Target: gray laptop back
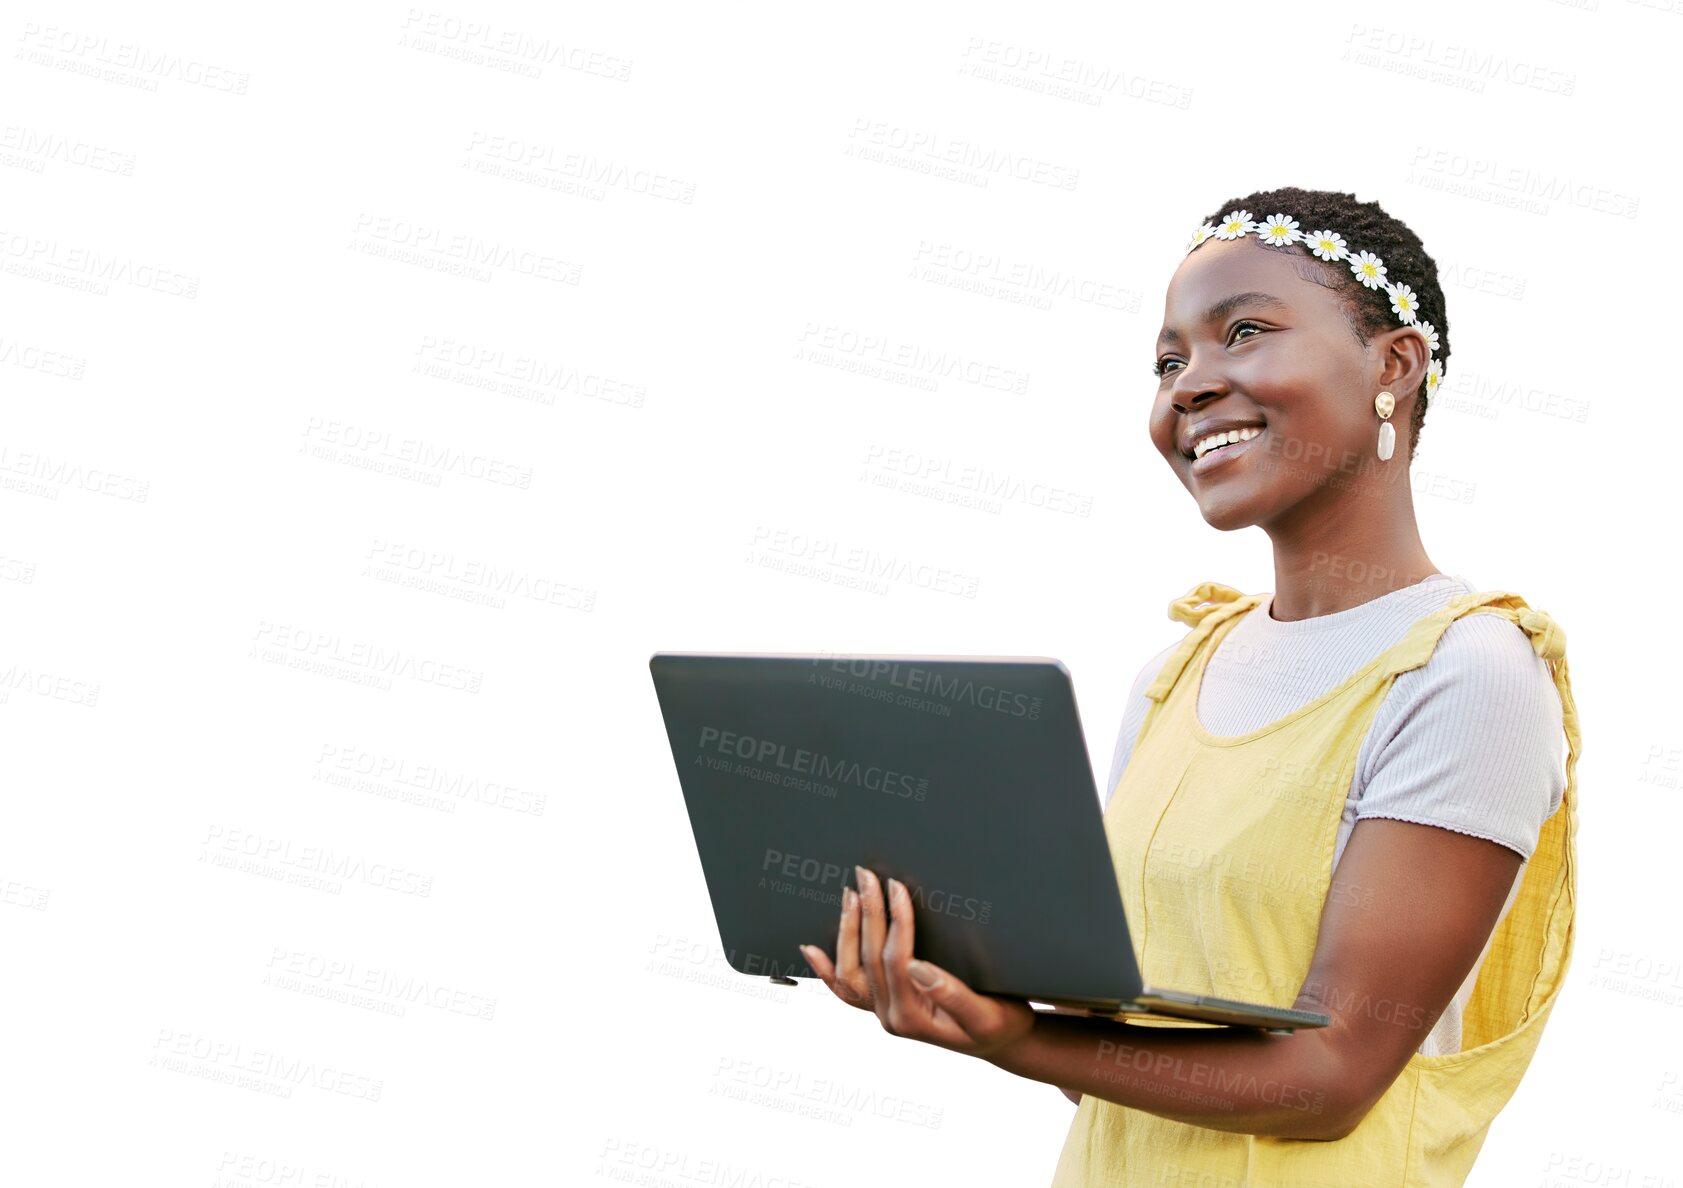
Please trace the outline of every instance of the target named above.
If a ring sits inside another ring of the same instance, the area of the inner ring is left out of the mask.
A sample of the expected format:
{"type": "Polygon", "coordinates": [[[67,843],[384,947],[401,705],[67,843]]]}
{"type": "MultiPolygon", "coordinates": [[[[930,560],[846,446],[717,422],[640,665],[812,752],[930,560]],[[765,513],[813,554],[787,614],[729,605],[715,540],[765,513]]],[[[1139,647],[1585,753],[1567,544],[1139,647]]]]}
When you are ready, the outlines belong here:
{"type": "Polygon", "coordinates": [[[917,954],[948,969],[977,991],[1048,1001],[1110,1003],[1133,998],[1141,989],[1069,674],[1051,659],[662,653],[652,656],[650,667],[725,953],[736,970],[774,976],[813,977],[797,946],[812,942],[834,957],[842,888],[856,885],[854,863],[906,883],[914,902],[917,954]]]}

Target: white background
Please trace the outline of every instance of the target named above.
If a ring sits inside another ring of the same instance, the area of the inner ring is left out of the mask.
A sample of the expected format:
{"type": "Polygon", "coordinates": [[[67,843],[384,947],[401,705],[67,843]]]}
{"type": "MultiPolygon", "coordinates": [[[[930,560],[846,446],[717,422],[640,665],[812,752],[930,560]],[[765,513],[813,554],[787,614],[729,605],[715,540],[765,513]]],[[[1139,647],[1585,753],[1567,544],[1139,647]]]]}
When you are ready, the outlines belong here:
{"type": "Polygon", "coordinates": [[[1668,124],[1683,29],[1679,0],[1494,5],[907,6],[359,6],[6,5],[0,89],[0,559],[0,1027],[0,1181],[18,1184],[660,1184],[1044,1184],[1073,1112],[1058,1090],[885,1032],[811,982],[780,990],[725,966],[646,663],[658,649],[1050,654],[1070,666],[1101,775],[1137,668],[1180,633],[1165,604],[1201,580],[1272,589],[1267,537],[1212,531],[1146,437],[1164,287],[1195,224],[1227,198],[1277,184],[1355,191],[1410,222],[1443,269],[1455,349],[1413,467],[1422,537],[1440,569],[1522,595],[1565,625],[1582,726],[1579,937],[1572,973],[1531,1072],[1491,1132],[1471,1184],[1670,1184],[1681,1178],[1683,951],[1672,910],[1680,746],[1675,694],[1653,674],[1675,641],[1675,163],[1668,124]],[[969,368],[928,382],[918,363],[862,374],[861,359],[945,357],[969,368]],[[908,575],[850,587],[844,558],[867,551],[908,575]],[[958,179],[937,174],[946,152],[1028,163],[958,179]],[[964,474],[1001,477],[1017,494],[964,504],[964,474]],[[802,1108],[831,1085],[884,1106],[802,1108]],[[769,1106],[729,1096],[772,1084],[769,1106]],[[520,591],[474,601],[509,575],[520,591]]]}

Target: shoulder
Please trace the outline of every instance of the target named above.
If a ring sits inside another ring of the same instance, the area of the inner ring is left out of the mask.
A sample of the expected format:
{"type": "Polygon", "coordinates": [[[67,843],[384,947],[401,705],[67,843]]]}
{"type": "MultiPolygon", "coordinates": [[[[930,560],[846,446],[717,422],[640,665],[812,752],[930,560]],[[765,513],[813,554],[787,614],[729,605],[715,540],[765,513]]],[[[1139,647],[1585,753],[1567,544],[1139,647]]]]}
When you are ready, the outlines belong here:
{"type": "Polygon", "coordinates": [[[1150,704],[1145,692],[1171,654],[1180,645],[1178,641],[1169,645],[1150,659],[1138,670],[1124,705],[1124,710],[1114,749],[1104,800],[1106,807],[1121,773],[1132,755],[1133,745],[1149,711],[1150,704]]]}
{"type": "Polygon", "coordinates": [[[1398,675],[1375,721],[1358,816],[1392,816],[1450,827],[1503,841],[1528,858],[1542,823],[1558,808],[1565,781],[1561,758],[1564,751],[1563,708],[1547,663],[1533,650],[1528,633],[1503,615],[1471,611],[1447,626],[1426,664],[1398,675]]]}
{"type": "Polygon", "coordinates": [[[1453,621],[1444,631],[1426,664],[1418,671],[1424,675],[1423,684],[1442,686],[1452,684],[1460,689],[1498,693],[1531,692],[1533,701],[1553,702],[1556,713],[1560,708],[1550,667],[1534,650],[1529,633],[1504,615],[1484,611],[1472,611],[1453,621]]]}
{"type": "Polygon", "coordinates": [[[1170,657],[1180,645],[1182,641],[1177,639],[1146,661],[1136,674],[1129,695],[1129,702],[1134,703],[1144,699],[1146,690],[1170,657]]]}
{"type": "Polygon", "coordinates": [[[1420,716],[1428,717],[1436,728],[1474,734],[1497,726],[1508,736],[1545,737],[1560,729],[1563,709],[1549,664],[1537,654],[1526,631],[1504,615],[1474,610],[1449,623],[1424,664],[1399,674],[1388,698],[1385,716],[1397,728],[1420,716]]]}

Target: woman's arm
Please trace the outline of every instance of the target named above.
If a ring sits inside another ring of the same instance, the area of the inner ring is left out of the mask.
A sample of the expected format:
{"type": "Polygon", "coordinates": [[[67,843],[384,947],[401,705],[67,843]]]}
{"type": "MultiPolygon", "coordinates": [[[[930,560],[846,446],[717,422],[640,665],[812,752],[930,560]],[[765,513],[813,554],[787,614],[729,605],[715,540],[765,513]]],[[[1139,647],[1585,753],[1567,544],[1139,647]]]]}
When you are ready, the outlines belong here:
{"type": "Polygon", "coordinates": [[[1336,1079],[1317,1031],[1281,1036],[1246,1029],[1162,1028],[1039,1011],[1031,1033],[1011,1049],[988,1058],[1004,1070],[1059,1086],[1077,1105],[1083,1093],[1194,1125],[1237,1132],[1309,1139],[1336,1138],[1342,1121],[1331,1112],[1326,1086],[1336,1079]]]}
{"type": "Polygon", "coordinates": [[[1310,1139],[1334,1139],[1349,1133],[1395,1079],[1464,982],[1499,917],[1522,857],[1508,846],[1438,827],[1385,819],[1358,820],[1342,856],[1320,921],[1317,948],[1294,1006],[1330,1014],[1329,1027],[1281,1035],[1241,1029],[1157,1028],[1039,1011],[1027,1035],[986,1059],[1013,1073],[1191,1124],[1222,1130],[1310,1139]]]}

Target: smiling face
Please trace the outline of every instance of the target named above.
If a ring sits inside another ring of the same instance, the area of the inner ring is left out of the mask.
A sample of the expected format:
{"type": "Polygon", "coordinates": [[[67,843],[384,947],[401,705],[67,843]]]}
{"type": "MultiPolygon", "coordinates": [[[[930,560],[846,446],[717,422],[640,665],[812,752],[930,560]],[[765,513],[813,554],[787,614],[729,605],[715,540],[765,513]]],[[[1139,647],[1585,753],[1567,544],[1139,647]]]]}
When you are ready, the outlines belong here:
{"type": "Polygon", "coordinates": [[[1148,426],[1153,442],[1194,497],[1206,522],[1221,530],[1276,522],[1291,513],[1347,496],[1352,486],[1406,478],[1409,416],[1429,358],[1423,339],[1403,326],[1362,343],[1349,323],[1333,273],[1297,246],[1272,248],[1249,237],[1207,241],[1186,256],[1168,285],[1162,335],[1155,350],[1160,383],[1148,426]],[[1183,450],[1202,423],[1261,425],[1264,430],[1245,445],[1230,445],[1196,466],[1183,450]],[[1379,462],[1375,451],[1380,422],[1372,401],[1381,389],[1395,393],[1396,449],[1390,462],[1379,462]],[[1305,278],[1304,274],[1327,277],[1322,284],[1305,278]]]}

